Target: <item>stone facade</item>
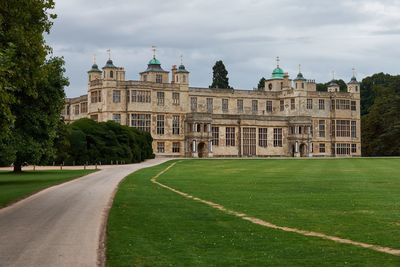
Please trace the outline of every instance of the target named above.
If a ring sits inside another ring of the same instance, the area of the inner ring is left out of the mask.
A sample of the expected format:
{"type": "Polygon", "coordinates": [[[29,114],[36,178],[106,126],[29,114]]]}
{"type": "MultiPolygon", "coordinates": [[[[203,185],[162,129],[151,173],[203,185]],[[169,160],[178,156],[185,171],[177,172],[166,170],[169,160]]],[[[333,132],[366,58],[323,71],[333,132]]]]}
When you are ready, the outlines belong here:
{"type": "Polygon", "coordinates": [[[317,92],[315,81],[305,79],[300,72],[293,81],[278,65],[271,78],[265,81],[265,89],[259,90],[215,89],[189,87],[189,73],[183,65],[173,66],[171,72],[163,70],[159,61],[155,57],[149,62],[147,70],[141,73],[139,81],[125,80],[125,69],[114,66],[112,60],[108,60],[101,72],[95,63],[88,72],[88,95],[66,99],[65,108],[62,115],[67,123],[85,117],[100,121],[113,120],[121,124],[139,128],[150,132],[154,140],[153,149],[157,156],[213,157],[275,157],[279,156],[290,157],[344,157],[361,155],[360,94],[359,84],[354,76],[347,86],[347,92],[340,92],[338,85],[331,81],[327,92],[317,92]]]}

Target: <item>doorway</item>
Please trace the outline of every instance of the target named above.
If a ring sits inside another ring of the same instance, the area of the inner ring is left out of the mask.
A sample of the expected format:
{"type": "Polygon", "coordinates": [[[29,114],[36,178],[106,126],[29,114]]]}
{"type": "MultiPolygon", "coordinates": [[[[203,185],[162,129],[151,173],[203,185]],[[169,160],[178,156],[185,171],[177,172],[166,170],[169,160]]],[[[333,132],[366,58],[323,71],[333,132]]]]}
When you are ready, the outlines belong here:
{"type": "Polygon", "coordinates": [[[201,158],[206,157],[206,146],[204,142],[200,142],[198,145],[198,157],[201,158]]]}

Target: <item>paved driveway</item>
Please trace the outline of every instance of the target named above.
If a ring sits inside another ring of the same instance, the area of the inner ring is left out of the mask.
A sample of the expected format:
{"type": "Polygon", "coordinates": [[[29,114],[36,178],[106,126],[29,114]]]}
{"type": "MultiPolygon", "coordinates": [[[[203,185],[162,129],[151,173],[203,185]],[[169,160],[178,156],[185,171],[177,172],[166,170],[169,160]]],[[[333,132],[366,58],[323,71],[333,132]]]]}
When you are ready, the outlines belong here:
{"type": "Polygon", "coordinates": [[[70,266],[97,266],[99,242],[104,218],[114,191],[120,181],[129,174],[139,169],[156,165],[164,162],[169,159],[153,159],[140,164],[124,165],[105,167],[100,171],[67,183],[50,188],[36,194],[9,207],[0,210],[0,266],[53,266],[57,267],[70,266]]]}

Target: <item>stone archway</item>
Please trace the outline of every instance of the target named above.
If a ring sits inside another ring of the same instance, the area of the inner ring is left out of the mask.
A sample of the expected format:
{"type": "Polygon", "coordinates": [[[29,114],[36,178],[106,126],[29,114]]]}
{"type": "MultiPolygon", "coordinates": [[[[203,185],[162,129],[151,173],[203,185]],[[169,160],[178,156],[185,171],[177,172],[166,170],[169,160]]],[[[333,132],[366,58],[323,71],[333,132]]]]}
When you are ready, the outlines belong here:
{"type": "Polygon", "coordinates": [[[300,157],[307,157],[307,145],[305,144],[300,144],[299,151],[300,149],[300,157]]]}
{"type": "Polygon", "coordinates": [[[204,142],[200,142],[198,145],[197,149],[198,153],[198,157],[201,158],[208,156],[206,154],[206,146],[204,142]]]}

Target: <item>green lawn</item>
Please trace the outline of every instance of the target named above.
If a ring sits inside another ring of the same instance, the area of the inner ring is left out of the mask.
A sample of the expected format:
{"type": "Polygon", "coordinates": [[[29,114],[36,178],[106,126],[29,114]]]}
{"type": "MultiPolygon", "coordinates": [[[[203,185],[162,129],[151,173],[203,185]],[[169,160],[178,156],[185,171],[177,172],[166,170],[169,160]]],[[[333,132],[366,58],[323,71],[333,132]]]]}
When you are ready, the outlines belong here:
{"type": "Polygon", "coordinates": [[[23,172],[19,174],[15,174],[11,172],[0,172],[0,208],[10,204],[48,187],[68,181],[78,177],[81,177],[94,171],[92,170],[59,170],[57,171],[31,171],[23,172]]]}
{"type": "MultiPolygon", "coordinates": [[[[158,178],[159,182],[200,198],[218,203],[226,207],[279,225],[314,231],[362,242],[400,249],[400,159],[361,159],[277,160],[183,160],[158,178]]],[[[110,213],[107,234],[107,257],[109,266],[277,266],[400,266],[400,257],[385,254],[357,247],[262,227],[221,212],[203,204],[185,198],[150,182],[150,178],[172,163],[168,162],[162,165],[142,170],[131,175],[121,184],[110,213]]]]}

